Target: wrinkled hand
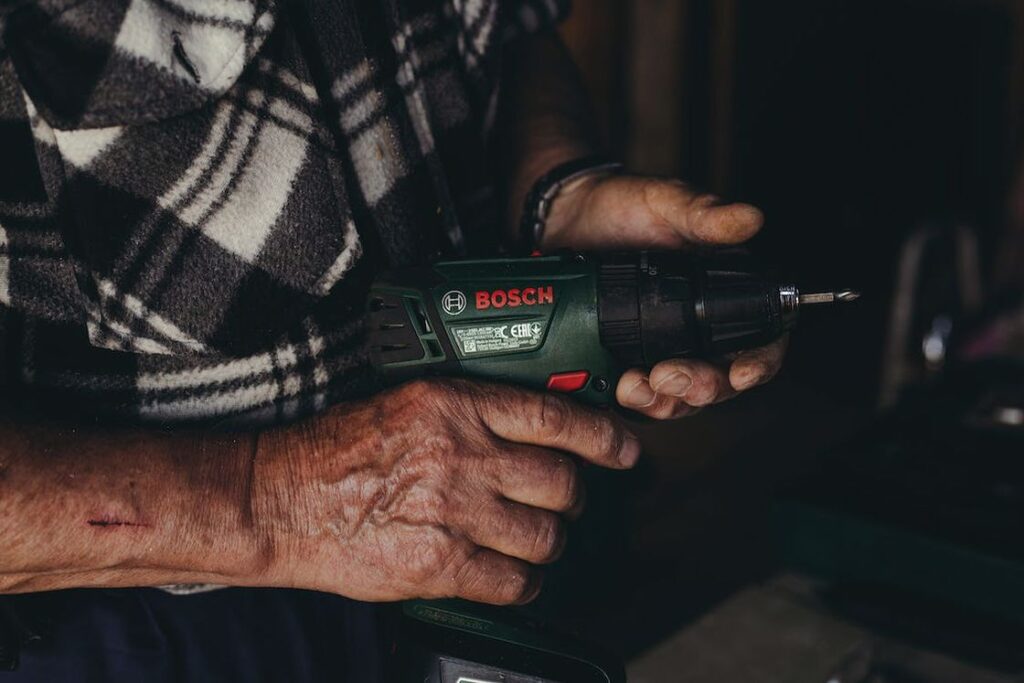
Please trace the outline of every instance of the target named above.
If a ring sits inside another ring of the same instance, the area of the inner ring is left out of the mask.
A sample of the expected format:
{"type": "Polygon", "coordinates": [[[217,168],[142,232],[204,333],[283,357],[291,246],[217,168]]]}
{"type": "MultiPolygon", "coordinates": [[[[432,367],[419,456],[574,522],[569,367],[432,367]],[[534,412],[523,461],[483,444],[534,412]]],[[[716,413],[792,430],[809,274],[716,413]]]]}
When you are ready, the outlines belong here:
{"type": "MultiPolygon", "coordinates": [[[[753,237],[762,228],[763,216],[757,208],[744,204],[723,204],[713,195],[696,193],[680,181],[620,175],[587,176],[563,188],[552,205],[542,246],[546,250],[568,248],[580,250],[683,249],[701,246],[737,245],[753,237]]],[[[781,366],[785,345],[785,338],[767,346],[737,354],[719,363],[690,359],[674,359],[659,363],[649,370],[631,369],[623,374],[615,390],[619,404],[654,418],[665,419],[684,416],[704,406],[724,400],[771,379],[781,366]]]]}
{"type": "Polygon", "coordinates": [[[585,494],[572,454],[597,465],[621,469],[633,466],[641,452],[638,440],[607,417],[559,396],[464,381],[415,381],[362,403],[341,406],[312,421],[261,435],[254,478],[253,521],[267,554],[265,584],[294,586],[339,593],[361,600],[455,597],[496,604],[524,603],[536,596],[541,584],[538,565],[556,560],[566,541],[565,519],[580,514],[585,494]]]}

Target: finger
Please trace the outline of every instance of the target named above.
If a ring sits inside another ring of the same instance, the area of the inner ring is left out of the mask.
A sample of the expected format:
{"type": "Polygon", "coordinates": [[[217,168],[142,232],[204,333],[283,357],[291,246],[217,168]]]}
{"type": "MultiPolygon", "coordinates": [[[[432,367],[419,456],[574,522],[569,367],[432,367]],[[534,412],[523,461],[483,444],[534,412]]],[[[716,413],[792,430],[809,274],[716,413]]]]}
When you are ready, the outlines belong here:
{"type": "Polygon", "coordinates": [[[652,404],[636,411],[652,419],[659,420],[671,420],[686,417],[694,414],[700,411],[700,407],[690,405],[680,398],[658,394],[657,400],[652,404]]]}
{"type": "Polygon", "coordinates": [[[578,489],[579,491],[576,502],[568,509],[563,514],[565,518],[571,521],[577,520],[581,517],[584,510],[585,510],[587,498],[587,489],[585,485],[581,484],[578,489]]]}
{"type": "Polygon", "coordinates": [[[756,207],[743,203],[702,205],[702,201],[674,225],[684,238],[697,244],[709,245],[736,245],[747,241],[759,231],[763,224],[763,214],[756,207]]]}
{"type": "Polygon", "coordinates": [[[773,378],[778,372],[782,364],[788,342],[788,337],[784,337],[766,346],[742,352],[733,362],[729,370],[729,380],[732,387],[738,391],[742,391],[762,384],[773,378]]]}
{"type": "Polygon", "coordinates": [[[506,387],[490,387],[487,394],[477,407],[480,416],[494,434],[509,441],[553,448],[573,453],[588,461],[601,466],[620,469],[632,467],[640,456],[640,444],[637,438],[607,416],[574,403],[567,398],[549,393],[538,393],[506,387]]]}
{"type": "Polygon", "coordinates": [[[579,469],[571,457],[562,453],[531,446],[520,446],[510,452],[506,449],[508,457],[491,460],[495,469],[495,492],[511,501],[559,513],[571,513],[581,511],[585,489],[579,469]]]}
{"type": "Polygon", "coordinates": [[[649,379],[650,385],[654,392],[677,398],[691,406],[702,407],[730,398],[736,393],[730,383],[728,372],[707,362],[693,359],[672,359],[657,364],[652,368],[649,379]]]}
{"type": "Polygon", "coordinates": [[[447,595],[473,601],[499,605],[525,604],[531,601],[539,594],[542,583],[542,575],[540,570],[524,561],[511,557],[490,549],[477,547],[457,569],[451,579],[451,591],[446,591],[447,595]]]}
{"type": "Polygon", "coordinates": [[[640,411],[654,405],[658,397],[650,384],[648,375],[640,369],[633,368],[625,371],[620,378],[616,388],[616,399],[622,407],[640,411]]]}
{"type": "Polygon", "coordinates": [[[677,397],[661,393],[655,392],[650,383],[650,378],[642,371],[638,369],[632,369],[625,372],[618,383],[616,391],[616,397],[620,405],[655,419],[672,419],[685,416],[697,410],[677,397]]]}
{"type": "Polygon", "coordinates": [[[696,193],[683,183],[672,181],[654,180],[649,182],[644,194],[647,205],[652,214],[669,224],[678,235],[688,242],[700,245],[738,244],[747,241],[759,231],[763,223],[763,213],[758,209],[748,204],[738,203],[724,204],[714,195],[696,193]]]}
{"type": "Polygon", "coordinates": [[[466,536],[477,545],[495,550],[503,554],[535,564],[547,564],[557,559],[564,549],[567,536],[565,522],[558,514],[510,501],[495,498],[492,502],[474,510],[467,517],[463,525],[466,536]]]}

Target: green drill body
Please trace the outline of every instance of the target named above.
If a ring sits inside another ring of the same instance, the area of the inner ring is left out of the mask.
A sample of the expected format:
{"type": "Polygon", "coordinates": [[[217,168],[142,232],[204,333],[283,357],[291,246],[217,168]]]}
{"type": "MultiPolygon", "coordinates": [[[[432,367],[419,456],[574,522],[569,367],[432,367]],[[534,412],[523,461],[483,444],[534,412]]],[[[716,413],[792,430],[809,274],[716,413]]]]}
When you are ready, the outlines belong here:
{"type": "Polygon", "coordinates": [[[395,382],[427,375],[464,376],[515,384],[534,389],[546,389],[550,377],[565,373],[588,373],[583,386],[571,392],[581,400],[594,404],[606,403],[610,385],[621,373],[620,364],[600,342],[596,264],[589,259],[567,256],[441,262],[430,268],[390,274],[375,285],[371,298],[371,327],[377,336],[374,352],[376,363],[386,378],[395,382]]]}
{"type": "Polygon", "coordinates": [[[590,404],[612,404],[615,385],[624,370],[633,366],[648,367],[667,358],[708,357],[762,345],[782,335],[794,323],[801,298],[795,287],[781,285],[743,258],[659,252],[617,254],[579,254],[441,262],[429,267],[391,271],[378,279],[370,294],[370,342],[374,363],[385,380],[394,383],[424,376],[464,376],[565,393],[590,404]]]}

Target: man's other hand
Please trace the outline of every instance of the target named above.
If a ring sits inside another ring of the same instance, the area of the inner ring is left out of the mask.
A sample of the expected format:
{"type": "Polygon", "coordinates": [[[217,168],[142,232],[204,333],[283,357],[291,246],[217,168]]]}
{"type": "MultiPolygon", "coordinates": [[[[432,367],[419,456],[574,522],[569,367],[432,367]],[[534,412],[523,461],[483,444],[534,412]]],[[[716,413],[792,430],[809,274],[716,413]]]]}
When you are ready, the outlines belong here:
{"type": "MultiPolygon", "coordinates": [[[[746,204],[724,204],[712,195],[697,193],[680,181],[623,175],[586,176],[562,189],[552,206],[542,246],[546,250],[564,248],[583,250],[687,249],[697,247],[738,245],[753,237],[761,228],[764,219],[759,209],[746,204]]],[[[768,346],[740,353],[719,363],[693,359],[664,361],[647,370],[636,368],[624,373],[617,386],[616,397],[620,404],[654,418],[663,419],[685,416],[704,406],[725,400],[770,380],[781,367],[786,341],[782,339],[768,346]]]]}
{"type": "Polygon", "coordinates": [[[519,604],[533,599],[541,589],[538,566],[557,559],[566,541],[566,522],[580,513],[585,497],[576,459],[617,470],[632,467],[641,452],[638,440],[608,417],[559,396],[506,387],[453,380],[416,381],[365,402],[337,408],[317,419],[261,436],[253,485],[253,519],[268,570],[263,582],[331,591],[362,600],[455,597],[496,604],[519,604]]]}

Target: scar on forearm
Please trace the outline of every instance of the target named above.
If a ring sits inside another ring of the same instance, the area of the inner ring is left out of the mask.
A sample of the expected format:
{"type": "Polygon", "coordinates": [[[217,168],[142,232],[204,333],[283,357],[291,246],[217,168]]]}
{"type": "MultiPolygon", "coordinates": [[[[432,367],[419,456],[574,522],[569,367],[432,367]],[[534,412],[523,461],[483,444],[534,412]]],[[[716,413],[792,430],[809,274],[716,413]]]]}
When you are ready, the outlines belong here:
{"type": "Polygon", "coordinates": [[[149,525],[141,522],[137,522],[110,517],[111,518],[100,518],[86,520],[89,526],[105,528],[112,527],[149,527],[149,525]]]}

